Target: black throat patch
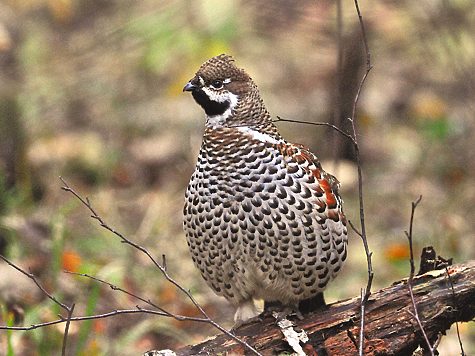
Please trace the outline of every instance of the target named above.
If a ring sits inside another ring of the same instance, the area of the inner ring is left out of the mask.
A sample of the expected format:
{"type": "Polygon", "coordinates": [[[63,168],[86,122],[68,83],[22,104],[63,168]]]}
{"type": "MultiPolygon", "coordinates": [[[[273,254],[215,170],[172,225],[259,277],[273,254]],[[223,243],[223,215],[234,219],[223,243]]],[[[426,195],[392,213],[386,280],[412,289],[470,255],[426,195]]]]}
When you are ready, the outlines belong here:
{"type": "Polygon", "coordinates": [[[209,116],[222,115],[230,106],[230,101],[219,102],[213,101],[208,97],[205,92],[200,89],[192,91],[192,95],[195,101],[204,109],[206,114],[209,116]]]}

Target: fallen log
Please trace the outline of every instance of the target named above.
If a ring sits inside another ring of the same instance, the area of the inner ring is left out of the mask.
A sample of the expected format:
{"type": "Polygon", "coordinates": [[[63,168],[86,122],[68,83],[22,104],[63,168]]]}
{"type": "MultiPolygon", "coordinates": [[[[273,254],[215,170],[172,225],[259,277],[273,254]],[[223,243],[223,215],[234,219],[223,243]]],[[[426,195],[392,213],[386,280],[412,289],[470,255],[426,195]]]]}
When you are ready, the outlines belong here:
{"type": "MultiPolygon", "coordinates": [[[[466,322],[475,318],[475,261],[468,261],[438,270],[430,271],[414,278],[413,283],[414,297],[422,324],[432,345],[455,322],[466,322]]],[[[365,336],[364,355],[409,355],[420,346],[426,349],[427,344],[414,317],[414,312],[408,288],[407,279],[395,283],[391,286],[372,293],[368,301],[366,308],[364,338],[365,336]]],[[[304,321],[291,318],[295,330],[304,330],[309,340],[300,344],[306,355],[339,355],[358,355],[358,348],[360,317],[360,296],[328,305],[306,315],[304,321]]],[[[266,316],[261,323],[257,322],[243,326],[236,331],[236,335],[258,350],[263,355],[276,355],[282,352],[294,352],[271,316],[266,316]]],[[[222,334],[198,344],[187,346],[176,351],[178,356],[223,354],[246,355],[253,353],[226,335],[222,334]]]]}

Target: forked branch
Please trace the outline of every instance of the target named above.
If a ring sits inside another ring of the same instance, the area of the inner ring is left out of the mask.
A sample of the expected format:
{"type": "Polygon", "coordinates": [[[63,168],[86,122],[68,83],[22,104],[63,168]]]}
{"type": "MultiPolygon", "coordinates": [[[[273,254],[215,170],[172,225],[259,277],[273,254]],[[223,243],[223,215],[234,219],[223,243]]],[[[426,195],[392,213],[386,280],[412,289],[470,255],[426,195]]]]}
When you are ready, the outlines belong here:
{"type": "MultiPolygon", "coordinates": [[[[163,254],[163,264],[160,264],[150,253],[147,249],[133,242],[109,226],[93,208],[88,198],[83,199],[80,195],[75,192],[61,176],[60,178],[64,185],[62,189],[72,194],[86,206],[92,214],[91,217],[97,220],[100,224],[100,226],[108,230],[120,238],[122,242],[127,244],[135,248],[144,253],[163,275],[169,283],[173,284],[176,288],[186,295],[186,296],[200,312],[203,316],[203,318],[193,318],[197,321],[208,323],[233,339],[257,355],[261,355],[258,351],[246,342],[240,339],[217,323],[212,319],[209,316],[193,296],[190,291],[185,288],[172,278],[169,275],[166,269],[166,260],[163,254]]],[[[178,320],[191,320],[189,318],[172,314],[159,308],[161,314],[166,316],[173,317],[178,320]]],[[[95,279],[100,282],[108,284],[113,289],[126,293],[130,295],[130,293],[125,291],[99,279],[95,279]]],[[[148,304],[156,307],[154,304],[141,298],[136,296],[140,300],[144,301],[148,304]]],[[[139,309],[140,311],[144,311],[143,309],[139,309]]],[[[86,277],[91,278],[91,277],[86,275],[86,277]]]]}

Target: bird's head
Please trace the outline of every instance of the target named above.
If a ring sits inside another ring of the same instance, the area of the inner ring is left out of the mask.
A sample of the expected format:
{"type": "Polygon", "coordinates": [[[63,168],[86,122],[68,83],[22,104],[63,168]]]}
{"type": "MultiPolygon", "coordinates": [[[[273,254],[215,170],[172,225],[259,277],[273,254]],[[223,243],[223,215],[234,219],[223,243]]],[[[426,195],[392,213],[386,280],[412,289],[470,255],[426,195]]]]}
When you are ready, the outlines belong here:
{"type": "Polygon", "coordinates": [[[231,56],[225,54],[221,54],[206,61],[199,69],[191,80],[184,87],[183,91],[191,91],[193,97],[198,104],[204,109],[209,121],[216,123],[223,123],[230,117],[236,114],[236,111],[243,113],[251,110],[257,104],[261,104],[264,110],[257,87],[246,72],[236,66],[231,56]]]}

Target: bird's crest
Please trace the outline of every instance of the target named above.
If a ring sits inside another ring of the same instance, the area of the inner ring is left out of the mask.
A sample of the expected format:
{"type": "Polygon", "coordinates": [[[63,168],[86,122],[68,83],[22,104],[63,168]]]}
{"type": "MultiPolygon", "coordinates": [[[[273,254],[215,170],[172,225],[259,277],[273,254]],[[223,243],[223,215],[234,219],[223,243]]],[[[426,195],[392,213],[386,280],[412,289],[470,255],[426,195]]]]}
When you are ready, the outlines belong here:
{"type": "Polygon", "coordinates": [[[203,64],[196,73],[196,77],[200,77],[207,83],[212,80],[219,79],[225,79],[230,78],[234,81],[245,81],[250,80],[249,76],[244,70],[239,68],[235,65],[233,57],[229,55],[225,54],[221,54],[210,59],[203,64]]]}

